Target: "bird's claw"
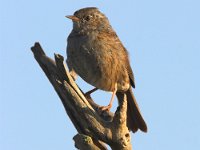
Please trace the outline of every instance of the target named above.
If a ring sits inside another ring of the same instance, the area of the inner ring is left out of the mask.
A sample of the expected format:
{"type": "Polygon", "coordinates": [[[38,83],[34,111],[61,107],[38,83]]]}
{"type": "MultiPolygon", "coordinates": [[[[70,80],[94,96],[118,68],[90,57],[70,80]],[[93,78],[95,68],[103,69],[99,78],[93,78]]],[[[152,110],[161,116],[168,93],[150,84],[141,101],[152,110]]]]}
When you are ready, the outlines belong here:
{"type": "Polygon", "coordinates": [[[113,105],[109,105],[107,106],[103,106],[99,107],[99,109],[101,112],[106,111],[110,111],[110,110],[112,106],[113,105]]]}

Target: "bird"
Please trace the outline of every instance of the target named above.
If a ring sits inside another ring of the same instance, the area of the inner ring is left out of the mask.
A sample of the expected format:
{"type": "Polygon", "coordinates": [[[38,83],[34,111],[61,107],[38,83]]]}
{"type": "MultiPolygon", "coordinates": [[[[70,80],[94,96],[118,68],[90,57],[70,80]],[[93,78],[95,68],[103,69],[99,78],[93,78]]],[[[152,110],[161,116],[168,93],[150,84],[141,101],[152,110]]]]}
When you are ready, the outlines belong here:
{"type": "Polygon", "coordinates": [[[131,68],[128,52],[118,37],[116,33],[110,24],[108,19],[98,8],[94,7],[85,7],[87,8],[82,8],[74,12],[74,14],[66,16],[68,18],[73,21],[73,28],[67,39],[67,60],[66,60],[70,73],[75,80],[78,74],[81,78],[85,81],[95,87],[95,88],[86,93],[90,94],[98,89],[106,91],[112,92],[112,96],[108,106],[102,106],[101,109],[104,110],[110,110],[115,96],[119,93],[124,93],[127,97],[127,125],[129,129],[133,132],[135,132],[139,129],[144,132],[147,132],[147,126],[141,114],[137,103],[132,90],[132,87],[135,88],[135,81],[133,72],[131,68]]]}

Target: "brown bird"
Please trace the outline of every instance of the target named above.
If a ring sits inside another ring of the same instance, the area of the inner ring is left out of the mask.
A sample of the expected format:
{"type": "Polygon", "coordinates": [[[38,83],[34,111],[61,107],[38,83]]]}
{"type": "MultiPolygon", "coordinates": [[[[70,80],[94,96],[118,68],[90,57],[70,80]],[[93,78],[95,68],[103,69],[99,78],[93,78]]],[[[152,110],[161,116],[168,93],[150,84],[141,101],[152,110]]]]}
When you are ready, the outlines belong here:
{"type": "Polygon", "coordinates": [[[147,132],[147,127],[145,122],[141,115],[137,104],[134,96],[132,90],[131,86],[135,89],[135,85],[134,76],[130,64],[127,51],[122,44],[115,32],[112,28],[107,17],[96,8],[94,7],[90,7],[88,8],[84,8],[77,11],[72,15],[67,17],[73,21],[73,29],[70,34],[68,38],[67,53],[67,63],[71,74],[75,77],[77,73],[83,80],[92,85],[96,88],[88,92],[89,94],[93,92],[98,89],[112,92],[112,97],[108,106],[104,106],[100,109],[104,110],[108,110],[111,108],[114,97],[116,94],[122,92],[126,94],[128,103],[127,110],[127,120],[129,129],[135,132],[139,129],[142,131],[147,132]]]}

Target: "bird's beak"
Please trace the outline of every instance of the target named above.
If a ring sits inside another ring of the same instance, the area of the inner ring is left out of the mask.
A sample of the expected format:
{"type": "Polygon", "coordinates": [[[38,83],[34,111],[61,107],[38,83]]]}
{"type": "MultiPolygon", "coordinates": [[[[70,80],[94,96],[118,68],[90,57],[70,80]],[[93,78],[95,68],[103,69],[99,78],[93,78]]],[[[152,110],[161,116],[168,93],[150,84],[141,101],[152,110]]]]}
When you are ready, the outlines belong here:
{"type": "Polygon", "coordinates": [[[70,20],[77,22],[81,20],[77,17],[72,15],[64,16],[67,18],[72,19],[70,20]]]}

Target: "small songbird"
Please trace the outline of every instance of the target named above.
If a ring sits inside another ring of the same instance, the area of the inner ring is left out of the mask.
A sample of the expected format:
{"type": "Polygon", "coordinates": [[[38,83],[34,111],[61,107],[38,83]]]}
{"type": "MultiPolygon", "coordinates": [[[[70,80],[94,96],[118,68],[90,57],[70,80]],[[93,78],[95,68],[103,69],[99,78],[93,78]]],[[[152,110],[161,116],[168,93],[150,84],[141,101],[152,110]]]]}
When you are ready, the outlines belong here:
{"type": "Polygon", "coordinates": [[[77,11],[72,15],[67,17],[73,21],[73,29],[68,37],[67,54],[67,63],[71,74],[75,77],[77,73],[80,77],[88,83],[94,86],[96,88],[87,93],[91,93],[98,89],[106,91],[112,91],[112,96],[109,105],[101,108],[103,110],[110,110],[112,103],[117,92],[121,92],[127,94],[127,125],[129,129],[135,132],[139,129],[144,132],[147,132],[147,127],[145,122],[140,112],[134,96],[132,91],[132,87],[135,88],[135,84],[134,77],[130,64],[127,50],[125,48],[122,44],[117,35],[111,26],[107,17],[96,8],[94,7],[87,7],[89,8],[84,8],[77,11]]]}

